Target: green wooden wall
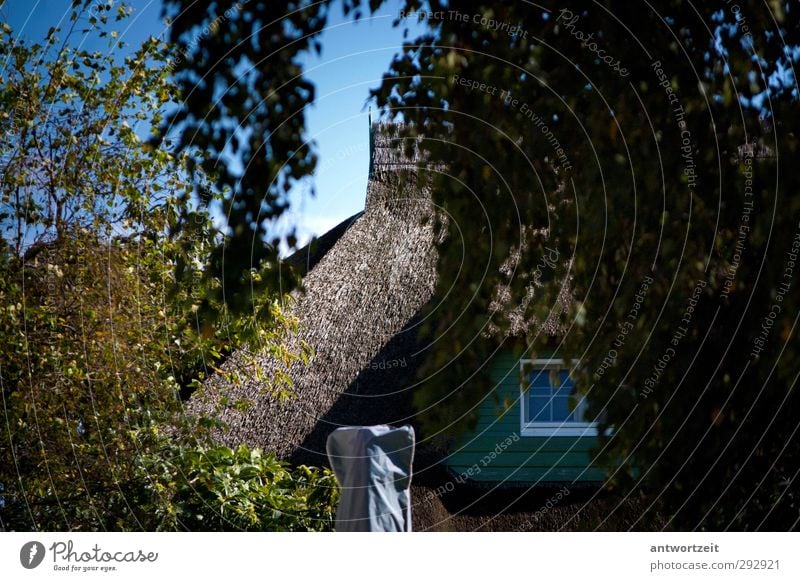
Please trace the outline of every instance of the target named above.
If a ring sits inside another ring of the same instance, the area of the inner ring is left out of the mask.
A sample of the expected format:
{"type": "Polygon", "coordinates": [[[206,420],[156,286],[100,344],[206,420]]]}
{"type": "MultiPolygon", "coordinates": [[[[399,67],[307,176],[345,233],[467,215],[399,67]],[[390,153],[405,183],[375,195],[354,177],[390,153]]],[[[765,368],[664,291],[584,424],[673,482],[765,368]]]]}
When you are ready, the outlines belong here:
{"type": "Polygon", "coordinates": [[[462,436],[448,459],[448,466],[460,477],[483,482],[598,482],[603,480],[603,471],[591,465],[590,449],[596,445],[596,437],[530,437],[521,435],[520,410],[519,363],[517,359],[508,352],[497,356],[491,363],[491,379],[496,399],[490,394],[480,405],[478,422],[473,432],[462,436]],[[504,412],[505,403],[512,404],[504,412]]]}

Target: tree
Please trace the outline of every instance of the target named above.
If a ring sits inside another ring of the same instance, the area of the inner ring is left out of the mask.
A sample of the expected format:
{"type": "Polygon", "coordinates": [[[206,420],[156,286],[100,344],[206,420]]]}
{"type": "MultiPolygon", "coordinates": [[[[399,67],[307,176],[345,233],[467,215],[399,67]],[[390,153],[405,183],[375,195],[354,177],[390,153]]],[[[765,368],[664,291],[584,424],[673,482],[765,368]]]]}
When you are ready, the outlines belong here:
{"type": "MultiPolygon", "coordinates": [[[[224,0],[207,5],[185,0],[166,0],[164,9],[170,20],[170,36],[174,57],[171,68],[182,95],[182,106],[174,111],[162,127],[162,136],[174,140],[179,151],[202,151],[203,161],[189,167],[193,179],[195,167],[202,170],[193,182],[202,207],[214,206],[215,194],[221,194],[221,209],[231,235],[215,248],[211,263],[212,273],[223,281],[225,304],[238,311],[264,290],[280,288],[288,292],[299,283],[294,272],[278,261],[278,239],[270,229],[288,207],[288,194],[294,184],[311,176],[317,160],[305,132],[305,107],[314,100],[314,87],[303,75],[299,57],[307,50],[322,50],[316,35],[323,30],[333,3],[328,0],[301,5],[285,0],[224,0]],[[266,273],[255,285],[249,278],[251,268],[266,273]],[[203,175],[215,175],[213,183],[205,182],[203,175]]],[[[343,0],[340,4],[345,12],[360,18],[362,0],[343,0]]],[[[290,250],[296,243],[293,229],[285,239],[290,250]]],[[[371,0],[370,7],[376,9],[380,2],[371,0]]]]}
{"type": "MultiPolygon", "coordinates": [[[[223,238],[209,214],[192,207],[186,173],[188,154],[175,154],[142,140],[139,134],[158,127],[168,106],[173,106],[178,93],[169,79],[167,46],[152,37],[123,61],[114,49],[105,54],[73,47],[79,30],[93,38],[111,37],[110,49],[116,48],[108,5],[76,1],[70,28],[61,40],[59,29],[51,29],[43,44],[15,40],[7,24],[0,34],[0,54],[7,55],[11,64],[0,85],[2,127],[0,201],[0,385],[5,429],[0,454],[0,528],[17,530],[182,528],[194,505],[181,473],[216,458],[233,458],[234,451],[209,446],[206,428],[217,426],[212,418],[184,419],[181,402],[232,348],[270,349],[288,365],[308,354],[287,349],[284,339],[297,325],[285,311],[288,299],[279,290],[261,293],[249,303],[250,313],[231,318],[215,297],[221,281],[208,273],[209,250],[223,238]],[[187,219],[180,231],[174,230],[180,217],[187,219]]],[[[329,477],[313,470],[291,474],[267,457],[252,478],[285,481],[287,507],[309,496],[303,481],[329,477]]],[[[206,482],[206,517],[223,509],[209,500],[226,496],[216,487],[231,483],[206,482]]],[[[249,526],[266,528],[283,526],[263,508],[249,526]]],[[[335,491],[315,497],[324,512],[335,491]]],[[[276,373],[274,389],[289,391],[291,386],[276,373]]],[[[242,458],[226,462],[231,474],[238,474],[242,458]]],[[[252,269],[248,277],[255,282],[266,272],[252,269]]],[[[123,20],[129,11],[122,5],[113,18],[123,20]]],[[[275,499],[281,494],[262,483],[275,499]]]]}
{"type": "MultiPolygon", "coordinates": [[[[643,491],[669,509],[671,527],[719,529],[795,528],[798,523],[798,434],[790,410],[798,405],[795,332],[798,293],[794,292],[797,246],[797,176],[779,163],[797,156],[797,64],[800,26],[794,6],[781,0],[710,6],[676,0],[654,7],[612,1],[506,5],[478,2],[456,5],[408,0],[403,11],[428,24],[429,32],[405,45],[374,95],[389,117],[409,120],[408,135],[422,134],[431,161],[446,161],[448,173],[432,176],[434,199],[448,213],[451,235],[440,249],[439,301],[429,332],[440,337],[437,361],[451,361],[441,383],[416,395],[420,407],[439,401],[432,428],[460,424],[489,383],[474,379],[498,344],[478,339],[490,325],[508,329],[511,318],[535,324],[556,315],[568,330],[557,340],[536,336],[528,348],[554,347],[572,356],[582,388],[604,428],[613,428],[598,450],[609,469],[609,484],[631,494],[643,491]],[[557,253],[564,267],[547,278],[534,275],[544,253],[557,253]],[[570,309],[560,312],[558,296],[573,296],[570,309]],[[445,294],[453,284],[470,292],[445,294]],[[466,249],[475,260],[460,259],[466,249]]],[[[277,90],[287,78],[302,79],[293,57],[313,41],[292,44],[297,30],[314,33],[322,26],[328,2],[290,12],[293,5],[249,3],[207,39],[201,39],[184,68],[186,89],[208,70],[210,75],[198,85],[204,98],[186,101],[182,118],[206,116],[211,99],[231,87],[228,98],[211,115],[256,128],[251,137],[268,146],[278,137],[265,129],[277,127],[314,98],[310,90],[288,97],[288,111],[277,90]],[[256,109],[246,108],[230,71],[248,59],[256,64],[256,109]]],[[[265,155],[277,160],[301,150],[302,120],[289,146],[279,141],[265,155]]],[[[188,9],[177,35],[208,22],[218,13],[188,9]]],[[[235,201],[251,209],[263,192],[243,190],[235,201]]],[[[310,164],[298,171],[287,165],[284,181],[308,174],[310,164]]],[[[258,147],[243,152],[246,167],[258,147]]]]}
{"type": "MultiPolygon", "coordinates": [[[[509,284],[511,296],[523,296],[546,245],[558,250],[568,268],[542,288],[530,314],[541,321],[555,307],[563,285],[569,283],[575,298],[560,351],[575,356],[576,370],[594,411],[614,433],[602,442],[601,457],[610,468],[610,482],[633,492],[644,488],[665,502],[673,525],[683,528],[792,528],[797,526],[797,434],[788,412],[797,397],[793,345],[796,306],[786,276],[797,231],[793,176],[777,171],[779,161],[796,155],[797,85],[774,78],[794,67],[800,22],[783,3],[741,5],[741,13],[674,2],[658,11],[610,2],[584,3],[544,11],[523,5],[507,10],[477,4],[471,12],[501,23],[535,23],[515,34],[456,18],[443,20],[434,36],[409,45],[378,93],[381,101],[414,121],[426,134],[447,136],[447,144],[431,144],[436,159],[448,159],[454,175],[438,179],[434,191],[457,225],[485,219],[491,226],[492,238],[476,235],[465,241],[472,253],[487,257],[484,293],[471,305],[451,301],[436,324],[437,331],[468,308],[479,320],[461,333],[470,338],[489,313],[494,285],[509,284]],[[504,276],[500,267],[508,245],[525,248],[530,227],[545,233],[544,240],[524,252],[513,277],[504,276]],[[496,95],[458,80],[477,80],[499,88],[496,95]],[[765,321],[774,331],[761,348],[759,341],[765,321]],[[468,184],[481,206],[458,183],[468,184]]],[[[442,289],[455,282],[476,280],[478,267],[460,264],[450,250],[441,259],[442,289]]],[[[445,385],[422,396],[427,402],[453,389],[445,385]]],[[[475,365],[463,362],[462,377],[475,365]]]]}

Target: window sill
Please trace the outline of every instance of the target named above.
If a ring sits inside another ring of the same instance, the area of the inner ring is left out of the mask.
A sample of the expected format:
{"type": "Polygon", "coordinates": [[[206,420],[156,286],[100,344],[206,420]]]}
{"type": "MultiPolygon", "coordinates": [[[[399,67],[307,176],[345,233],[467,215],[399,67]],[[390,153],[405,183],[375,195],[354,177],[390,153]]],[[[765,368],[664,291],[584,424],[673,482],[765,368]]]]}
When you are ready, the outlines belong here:
{"type": "Polygon", "coordinates": [[[549,424],[538,423],[532,424],[522,425],[521,436],[534,437],[594,437],[598,435],[596,424],[592,423],[567,425],[561,424],[549,424]]]}

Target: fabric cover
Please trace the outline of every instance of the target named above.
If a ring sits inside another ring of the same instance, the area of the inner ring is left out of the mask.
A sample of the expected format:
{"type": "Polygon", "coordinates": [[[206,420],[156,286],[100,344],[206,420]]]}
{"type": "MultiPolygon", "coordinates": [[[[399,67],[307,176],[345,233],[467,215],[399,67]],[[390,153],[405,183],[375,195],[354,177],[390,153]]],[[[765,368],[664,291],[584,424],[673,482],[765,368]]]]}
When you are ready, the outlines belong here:
{"type": "Polygon", "coordinates": [[[394,532],[411,532],[411,514],[410,489],[415,440],[414,431],[410,425],[397,428],[384,425],[338,428],[331,433],[327,441],[327,453],[333,470],[341,488],[341,493],[336,520],[336,532],[372,531],[394,532]]]}

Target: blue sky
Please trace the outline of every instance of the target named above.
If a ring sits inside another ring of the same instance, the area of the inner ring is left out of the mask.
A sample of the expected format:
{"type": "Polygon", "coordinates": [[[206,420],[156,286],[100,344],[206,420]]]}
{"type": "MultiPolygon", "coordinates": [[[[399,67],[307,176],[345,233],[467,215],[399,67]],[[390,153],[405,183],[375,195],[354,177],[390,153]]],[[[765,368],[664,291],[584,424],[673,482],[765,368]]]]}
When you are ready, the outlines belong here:
{"type": "MultiPolygon", "coordinates": [[[[391,24],[401,8],[401,0],[391,0],[375,15],[367,15],[355,23],[342,15],[339,6],[334,9],[328,26],[322,37],[323,50],[321,55],[309,54],[305,61],[307,77],[316,85],[317,99],[308,112],[309,137],[318,144],[319,164],[315,180],[316,198],[310,196],[310,184],[292,192],[292,208],[288,219],[298,225],[301,243],[313,235],[321,234],[348,217],[363,209],[368,171],[368,136],[367,103],[370,88],[377,86],[393,55],[398,52],[403,41],[403,26],[395,29],[391,24]]],[[[70,0],[8,0],[0,10],[0,18],[11,25],[15,34],[31,40],[41,40],[50,26],[68,26],[70,0]]],[[[128,2],[135,11],[119,30],[119,39],[129,45],[121,51],[126,53],[150,35],[163,37],[168,33],[161,17],[161,0],[134,0],[128,2]]],[[[98,50],[108,50],[108,45],[92,47],[98,50]]]]}
{"type": "Polygon", "coordinates": [[[391,24],[400,10],[400,1],[390,2],[379,12],[356,23],[345,19],[338,8],[322,38],[323,52],[319,57],[311,56],[306,61],[307,76],[316,84],[317,99],[308,116],[310,135],[317,143],[320,158],[316,180],[317,198],[312,200],[306,195],[297,195],[295,210],[310,232],[321,233],[362,209],[364,205],[369,160],[368,139],[367,101],[370,89],[378,85],[394,54],[399,51],[403,40],[403,28],[393,28],[391,24]]]}

